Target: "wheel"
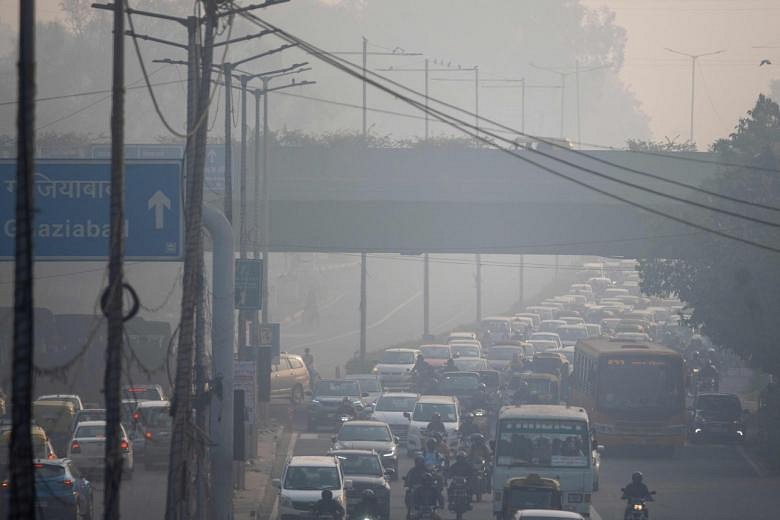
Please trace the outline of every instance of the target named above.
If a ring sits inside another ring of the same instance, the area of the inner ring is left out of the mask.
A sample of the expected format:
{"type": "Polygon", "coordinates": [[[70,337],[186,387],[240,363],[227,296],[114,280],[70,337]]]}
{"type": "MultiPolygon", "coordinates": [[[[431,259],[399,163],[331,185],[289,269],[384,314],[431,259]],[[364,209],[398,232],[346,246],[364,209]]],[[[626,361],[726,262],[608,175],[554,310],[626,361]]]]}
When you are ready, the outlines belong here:
{"type": "Polygon", "coordinates": [[[297,385],[292,388],[291,394],[291,402],[294,404],[299,404],[303,402],[304,398],[304,391],[302,385],[297,385]]]}

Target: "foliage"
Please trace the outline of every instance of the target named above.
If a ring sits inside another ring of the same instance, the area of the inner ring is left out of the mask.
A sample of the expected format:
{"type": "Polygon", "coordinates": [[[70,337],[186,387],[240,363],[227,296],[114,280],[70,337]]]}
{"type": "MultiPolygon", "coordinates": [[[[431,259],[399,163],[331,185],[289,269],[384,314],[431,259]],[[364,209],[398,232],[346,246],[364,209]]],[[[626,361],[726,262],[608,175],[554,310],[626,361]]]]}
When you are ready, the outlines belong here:
{"type": "MultiPolygon", "coordinates": [[[[693,308],[691,321],[716,342],[734,351],[754,366],[780,376],[780,352],[777,348],[776,316],[780,313],[780,270],[776,268],[780,259],[777,254],[733,241],[702,234],[693,236],[676,259],[651,258],[640,260],[641,287],[646,293],[654,295],[676,295],[693,308]]],[[[760,203],[776,206],[780,196],[780,173],[776,171],[780,137],[780,107],[772,100],[762,95],[748,115],[740,120],[734,132],[727,138],[718,140],[712,147],[723,162],[771,168],[770,171],[747,168],[724,168],[709,188],[725,194],[760,203]]],[[[708,216],[705,221],[699,212],[697,221],[764,244],[778,245],[778,231],[757,224],[749,225],[726,216],[708,216]]],[[[772,215],[753,209],[717,201],[709,202],[769,219],[772,215]]]]}
{"type": "Polygon", "coordinates": [[[678,137],[670,138],[667,135],[663,140],[655,141],[651,140],[627,139],[627,148],[631,151],[669,152],[696,152],[696,144],[689,141],[679,142],[678,137]]]}

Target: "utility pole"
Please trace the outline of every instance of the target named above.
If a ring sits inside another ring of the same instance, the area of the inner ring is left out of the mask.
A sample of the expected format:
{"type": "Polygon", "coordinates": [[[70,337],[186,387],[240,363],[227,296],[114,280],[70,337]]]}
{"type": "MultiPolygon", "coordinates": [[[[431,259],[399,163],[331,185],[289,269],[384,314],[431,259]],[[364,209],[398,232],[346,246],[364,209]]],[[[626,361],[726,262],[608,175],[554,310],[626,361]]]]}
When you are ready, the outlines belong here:
{"type": "Polygon", "coordinates": [[[367,48],[368,44],[366,37],[362,37],[362,72],[363,76],[362,89],[362,133],[365,140],[367,130],[367,56],[368,52],[367,48]]]}
{"type": "Polygon", "coordinates": [[[231,63],[223,63],[223,69],[225,88],[225,106],[224,153],[225,157],[224,172],[225,195],[224,204],[224,209],[225,215],[229,222],[233,223],[233,216],[232,212],[233,200],[232,173],[232,89],[233,67],[231,63]]]}
{"type": "Polygon", "coordinates": [[[25,520],[35,517],[35,491],[31,427],[32,419],[31,408],[33,384],[34,327],[33,318],[33,246],[32,235],[34,212],[33,202],[35,131],[35,4],[34,0],[20,0],[18,82],[16,202],[15,214],[16,220],[14,279],[14,309],[12,377],[12,429],[9,453],[10,463],[10,520],[25,520]]]}
{"type": "Polygon", "coordinates": [[[426,341],[430,336],[430,289],[429,266],[429,253],[424,253],[424,269],[423,294],[424,316],[423,323],[424,332],[423,336],[426,341]]]}
{"type": "Polygon", "coordinates": [[[561,85],[542,85],[544,84],[530,85],[527,84],[526,78],[495,78],[491,79],[485,79],[481,81],[485,88],[499,89],[508,88],[521,88],[521,135],[526,135],[526,103],[527,89],[562,89],[561,85]],[[492,83],[500,83],[496,85],[492,83]]]}
{"type": "Polygon", "coordinates": [[[104,375],[104,387],[106,414],[106,428],[103,509],[105,520],[119,519],[119,499],[123,460],[120,448],[121,436],[121,422],[120,394],[123,336],[123,273],[124,239],[124,99],[125,92],[124,77],[124,37],[125,5],[124,0],[114,2],[113,23],[112,91],[111,132],[111,172],[109,269],[107,295],[107,306],[103,310],[107,317],[108,344],[106,354],[106,367],[104,375]]]}
{"type": "MultiPolygon", "coordinates": [[[[430,117],[428,109],[429,107],[429,59],[425,58],[425,67],[424,71],[425,79],[425,109],[426,107],[425,116],[425,131],[424,138],[427,143],[429,136],[429,119],[430,117]]],[[[427,262],[427,254],[426,256],[426,264],[427,262]]]]}
{"type": "Polygon", "coordinates": [[[720,54],[725,52],[725,48],[717,51],[698,54],[691,54],[668,48],[664,48],[669,52],[687,57],[691,59],[691,91],[690,114],[690,122],[689,143],[693,145],[695,143],[694,138],[694,123],[695,101],[695,87],[696,65],[698,58],[720,54]]]}
{"type": "Polygon", "coordinates": [[[482,271],[481,254],[475,254],[476,274],[475,278],[476,284],[476,321],[478,325],[481,322],[482,318],[482,271]]]}

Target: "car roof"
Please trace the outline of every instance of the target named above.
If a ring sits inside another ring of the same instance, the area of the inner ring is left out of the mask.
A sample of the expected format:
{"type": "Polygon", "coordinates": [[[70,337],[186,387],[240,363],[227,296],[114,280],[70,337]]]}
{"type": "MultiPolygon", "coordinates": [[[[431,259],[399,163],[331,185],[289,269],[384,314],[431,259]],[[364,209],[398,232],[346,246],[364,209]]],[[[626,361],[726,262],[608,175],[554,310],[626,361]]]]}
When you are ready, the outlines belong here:
{"type": "Polygon", "coordinates": [[[546,510],[527,509],[518,511],[518,516],[515,518],[545,518],[563,520],[581,520],[584,518],[579,514],[571,511],[551,510],[546,510]]]}
{"type": "Polygon", "coordinates": [[[333,467],[337,465],[336,459],[332,456],[292,456],[289,460],[287,466],[303,466],[326,467],[333,467]]]}
{"type": "Polygon", "coordinates": [[[152,400],[147,400],[145,401],[138,401],[138,407],[141,408],[166,407],[170,407],[170,401],[152,400]]]}
{"type": "Polygon", "coordinates": [[[423,395],[418,399],[418,403],[443,404],[456,404],[457,400],[451,396],[427,395],[423,395]]]}
{"type": "Polygon", "coordinates": [[[383,392],[380,397],[401,397],[418,398],[419,394],[414,393],[410,392],[383,392]]]}
{"type": "Polygon", "coordinates": [[[334,456],[341,455],[369,455],[378,456],[378,454],[373,450],[349,449],[339,449],[335,450],[329,450],[329,454],[334,456]]]}
{"type": "Polygon", "coordinates": [[[411,348],[389,348],[384,350],[386,351],[384,352],[406,352],[417,353],[420,351],[419,350],[411,348]]]}
{"type": "Polygon", "coordinates": [[[83,421],[79,422],[79,427],[86,426],[84,427],[95,426],[106,426],[106,421],[100,420],[96,420],[92,421],[83,421]]]}
{"type": "Polygon", "coordinates": [[[547,419],[556,418],[586,420],[588,419],[587,412],[582,408],[563,405],[525,405],[521,406],[508,406],[502,407],[499,413],[499,418],[503,419],[524,418],[547,419]]]}
{"type": "Polygon", "coordinates": [[[420,351],[424,348],[430,347],[443,348],[450,348],[451,344],[424,344],[419,347],[420,351]]]}
{"type": "Polygon", "coordinates": [[[342,426],[350,425],[357,426],[381,426],[390,427],[385,422],[374,420],[351,420],[343,424],[342,426]]]}

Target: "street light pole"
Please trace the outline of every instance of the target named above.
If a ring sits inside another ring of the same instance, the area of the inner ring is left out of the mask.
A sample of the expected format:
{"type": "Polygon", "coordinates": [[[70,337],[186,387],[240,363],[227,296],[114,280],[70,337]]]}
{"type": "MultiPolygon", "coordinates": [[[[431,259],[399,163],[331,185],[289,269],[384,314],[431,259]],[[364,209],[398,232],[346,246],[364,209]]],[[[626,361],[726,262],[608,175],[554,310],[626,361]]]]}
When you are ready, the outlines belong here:
{"type": "Polygon", "coordinates": [[[691,54],[672,49],[667,47],[666,50],[672,53],[684,56],[691,59],[691,90],[690,113],[690,122],[689,143],[693,145],[694,143],[694,128],[695,94],[695,79],[696,63],[698,58],[720,54],[725,52],[725,49],[712,52],[697,54],[691,54]]]}

